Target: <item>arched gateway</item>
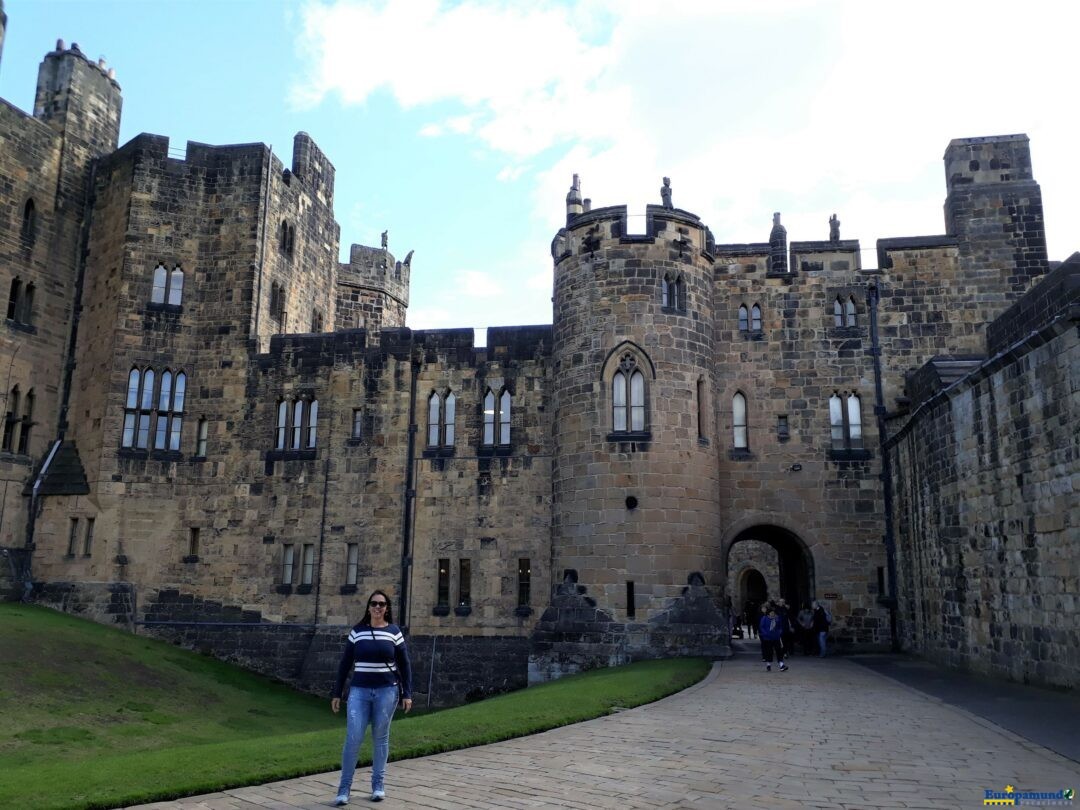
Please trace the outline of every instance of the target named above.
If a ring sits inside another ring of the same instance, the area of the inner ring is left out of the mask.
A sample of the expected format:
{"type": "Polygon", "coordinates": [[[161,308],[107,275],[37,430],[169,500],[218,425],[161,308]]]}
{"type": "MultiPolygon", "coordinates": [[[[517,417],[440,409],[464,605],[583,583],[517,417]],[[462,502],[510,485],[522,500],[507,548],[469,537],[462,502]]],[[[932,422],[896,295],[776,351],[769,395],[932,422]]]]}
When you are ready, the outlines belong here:
{"type": "MultiPolygon", "coordinates": [[[[779,593],[769,593],[770,598],[782,597],[793,607],[815,599],[814,568],[813,557],[803,539],[792,530],[772,524],[756,524],[738,531],[725,546],[723,555],[724,577],[726,581],[733,549],[741,542],[754,541],[765,544],[775,550],[779,593]]],[[[736,593],[730,595],[735,599],[741,595],[736,593]]]]}

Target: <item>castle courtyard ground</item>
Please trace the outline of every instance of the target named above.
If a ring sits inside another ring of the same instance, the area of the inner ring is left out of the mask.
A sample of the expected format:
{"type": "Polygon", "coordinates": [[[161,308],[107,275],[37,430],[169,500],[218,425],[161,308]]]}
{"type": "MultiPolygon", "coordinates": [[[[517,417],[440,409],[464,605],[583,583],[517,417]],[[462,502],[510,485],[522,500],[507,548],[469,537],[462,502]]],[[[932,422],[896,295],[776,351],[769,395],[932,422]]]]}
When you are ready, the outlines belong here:
{"type": "MultiPolygon", "coordinates": [[[[1073,695],[972,678],[911,659],[888,656],[842,659],[793,658],[790,671],[765,673],[751,647],[740,645],[742,653],[716,665],[703,683],[656,703],[591,721],[512,741],[389,764],[385,807],[430,808],[771,808],[982,808],[986,790],[1056,791],[1080,787],[1080,701],[1073,695]]],[[[338,774],[329,773],[141,807],[177,810],[313,809],[330,806],[338,774]]],[[[369,769],[360,769],[355,782],[358,789],[368,784],[369,769]]],[[[350,806],[369,806],[366,793],[356,792],[350,806]]]]}

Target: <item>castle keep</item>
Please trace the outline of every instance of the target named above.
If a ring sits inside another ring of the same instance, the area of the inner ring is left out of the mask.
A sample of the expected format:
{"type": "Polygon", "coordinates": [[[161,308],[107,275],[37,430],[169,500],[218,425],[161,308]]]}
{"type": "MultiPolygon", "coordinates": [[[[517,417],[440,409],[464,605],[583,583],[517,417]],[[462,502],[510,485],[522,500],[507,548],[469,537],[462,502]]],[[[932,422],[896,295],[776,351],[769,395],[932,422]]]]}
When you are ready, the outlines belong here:
{"type": "Polygon", "coordinates": [[[446,703],[602,665],[656,656],[728,654],[728,609],[763,595],[827,602],[841,650],[910,649],[956,665],[1027,681],[1072,686],[1080,675],[1077,593],[1080,257],[1050,262],[1026,135],[957,139],[946,147],[945,234],[878,240],[876,268],[863,268],[859,241],[841,238],[837,221],[821,241],[791,241],[777,213],[766,241],[720,245],[697,215],[673,206],[666,181],[660,205],[647,206],[645,234],[629,233],[625,206],[592,208],[576,176],[566,198],[566,224],[553,238],[553,323],[489,329],[486,347],[475,346],[472,330],[411,330],[406,325],[413,257],[357,244],[341,264],[333,164],[305,132],[296,135],[289,165],[263,144],[171,148],[167,137],[143,134],[119,147],[121,89],[107,67],[60,43],[42,62],[32,116],[0,100],[0,283],[9,296],[0,352],[5,361],[0,584],[6,593],[167,638],[321,692],[332,680],[344,628],[357,620],[372,588],[387,588],[416,658],[417,692],[446,703]]]}

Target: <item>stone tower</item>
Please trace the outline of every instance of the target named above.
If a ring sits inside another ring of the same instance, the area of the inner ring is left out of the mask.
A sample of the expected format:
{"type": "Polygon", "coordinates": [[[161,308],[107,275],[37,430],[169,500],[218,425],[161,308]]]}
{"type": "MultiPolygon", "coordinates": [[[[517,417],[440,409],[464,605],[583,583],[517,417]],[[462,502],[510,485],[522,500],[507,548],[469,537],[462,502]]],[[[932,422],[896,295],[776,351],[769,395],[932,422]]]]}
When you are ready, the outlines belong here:
{"type": "Polygon", "coordinates": [[[716,452],[709,404],[713,369],[712,257],[706,252],[706,228],[694,214],[666,206],[648,205],[646,235],[628,235],[626,206],[585,210],[576,179],[567,200],[567,225],[554,240],[554,438],[552,574],[556,592],[534,631],[529,679],[537,681],[591,666],[673,654],[723,655],[728,644],[718,603],[724,586],[717,580],[719,517],[716,452]]]}
{"type": "Polygon", "coordinates": [[[958,239],[961,274],[974,276],[982,295],[1002,296],[1001,303],[1008,303],[1029,288],[1033,280],[1047,273],[1048,263],[1041,191],[1033,175],[1028,136],[1021,134],[1012,135],[953,139],[944,154],[947,188],[945,218],[948,235],[958,239]]]}

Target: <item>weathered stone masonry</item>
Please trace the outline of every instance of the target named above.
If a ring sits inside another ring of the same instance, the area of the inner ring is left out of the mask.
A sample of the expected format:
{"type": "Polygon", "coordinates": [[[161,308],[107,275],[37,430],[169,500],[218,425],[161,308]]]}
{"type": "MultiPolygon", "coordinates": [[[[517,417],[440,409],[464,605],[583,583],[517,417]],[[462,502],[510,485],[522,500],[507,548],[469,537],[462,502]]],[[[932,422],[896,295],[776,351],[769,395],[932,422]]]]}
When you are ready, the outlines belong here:
{"type": "Polygon", "coordinates": [[[665,202],[647,207],[645,234],[628,234],[625,206],[591,209],[576,179],[567,197],[566,225],[553,239],[553,324],[489,329],[487,347],[474,346],[472,330],[405,328],[414,253],[353,244],[344,264],[333,210],[336,169],[308,134],[297,133],[289,167],[265,145],[187,145],[182,157],[160,136],[142,134],[118,149],[120,91],[113,75],[72,46],[45,56],[32,117],[0,102],[0,286],[10,297],[0,348],[10,367],[0,465],[0,592],[17,599],[30,587],[41,603],[174,640],[319,692],[329,689],[344,634],[373,588],[387,588],[412,644],[418,697],[444,704],[595,666],[668,654],[727,655],[725,600],[752,554],[774,595],[829,604],[837,649],[883,649],[895,640],[950,663],[1042,683],[1076,683],[1076,397],[1075,258],[1049,276],[1040,196],[1024,135],[955,140],[946,150],[946,234],[879,240],[877,268],[862,268],[857,240],[789,241],[778,213],[766,241],[718,245],[699,217],[665,202]],[[187,383],[183,402],[161,391],[166,376],[187,383]]]}

